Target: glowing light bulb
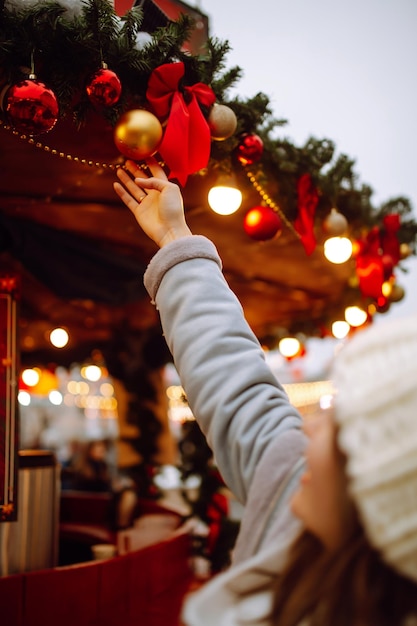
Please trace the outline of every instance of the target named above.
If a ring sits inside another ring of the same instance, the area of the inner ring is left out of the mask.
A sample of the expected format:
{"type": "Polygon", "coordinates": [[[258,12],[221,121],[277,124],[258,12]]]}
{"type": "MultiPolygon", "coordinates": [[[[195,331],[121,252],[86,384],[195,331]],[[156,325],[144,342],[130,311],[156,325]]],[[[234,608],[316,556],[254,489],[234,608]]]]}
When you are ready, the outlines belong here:
{"type": "Polygon", "coordinates": [[[56,328],[51,331],[49,338],[51,343],[54,347],[61,348],[65,347],[69,341],[69,337],[68,333],[65,329],[61,328],[56,328]]]}
{"type": "Polygon", "coordinates": [[[238,188],[224,185],[218,185],[211,188],[208,194],[208,202],[211,209],[216,213],[220,215],[230,215],[236,212],[242,204],[242,193],[238,188]]]}
{"type": "Polygon", "coordinates": [[[19,391],[18,396],[18,402],[23,406],[29,406],[31,402],[31,398],[29,393],[25,391],[19,391]]]}
{"type": "Polygon", "coordinates": [[[280,353],[285,357],[290,358],[295,356],[299,353],[301,349],[301,345],[298,339],[294,337],[286,337],[281,339],[278,346],[280,353]]]}
{"type": "Polygon", "coordinates": [[[39,382],[40,376],[39,370],[38,368],[35,368],[31,369],[25,369],[22,373],[21,377],[23,382],[28,386],[31,387],[35,386],[39,382]]]}
{"type": "Polygon", "coordinates": [[[350,328],[350,324],[346,321],[341,320],[333,322],[332,327],[332,333],[334,337],[338,339],[342,339],[346,337],[349,332],[350,328]]]}
{"type": "Polygon", "coordinates": [[[81,369],[81,373],[83,377],[92,382],[96,382],[97,381],[101,378],[102,374],[101,368],[99,366],[95,365],[89,365],[87,366],[86,366],[81,369]]]}
{"type": "Polygon", "coordinates": [[[331,262],[335,264],[340,264],[346,262],[352,256],[352,252],[353,248],[352,243],[348,238],[344,237],[331,237],[325,241],[324,246],[324,254],[327,259],[331,262]]]}
{"type": "Polygon", "coordinates": [[[320,397],[319,401],[319,405],[321,409],[325,410],[330,409],[333,405],[333,396],[330,394],[325,394],[320,397]]]}
{"type": "Polygon", "coordinates": [[[350,306],[345,309],[345,318],[349,325],[357,328],[366,322],[368,316],[366,311],[357,306],[350,306]]]}
{"type": "Polygon", "coordinates": [[[61,393],[56,390],[54,390],[50,392],[48,396],[50,403],[56,406],[57,406],[61,405],[63,401],[63,397],[61,393]]]}
{"type": "Polygon", "coordinates": [[[389,281],[385,281],[382,285],[382,294],[387,298],[391,295],[393,287],[392,283],[389,281]]]}

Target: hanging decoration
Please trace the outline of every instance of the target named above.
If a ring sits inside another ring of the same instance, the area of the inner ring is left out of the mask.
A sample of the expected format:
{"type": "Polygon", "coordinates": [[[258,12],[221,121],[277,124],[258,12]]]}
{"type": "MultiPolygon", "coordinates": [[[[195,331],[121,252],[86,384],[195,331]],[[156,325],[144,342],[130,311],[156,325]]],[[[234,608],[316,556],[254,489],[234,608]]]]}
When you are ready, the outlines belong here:
{"type": "MultiPolygon", "coordinates": [[[[209,185],[222,175],[235,177],[243,198],[243,228],[254,241],[276,239],[281,230],[288,232],[307,255],[322,254],[322,242],[329,237],[349,237],[355,250],[351,280],[346,290],[366,307],[381,311],[403,296],[396,277],[407,257],[416,253],[417,229],[410,202],[401,196],[376,207],[371,203],[372,191],[368,185],[360,184],[352,160],[343,154],[337,155],[333,141],[311,137],[301,146],[294,145],[279,130],[287,121],[274,119],[268,97],[260,92],[252,98],[228,97],[228,92],[243,74],[240,67],[225,69],[225,58],[230,49],[228,43],[209,37],[203,54],[193,55],[185,48],[195,26],[188,14],[151,28],[147,12],[154,4],[150,1],[130,9],[121,18],[108,0],[14,1],[0,3],[0,40],[8,44],[0,47],[0,93],[3,97],[0,113],[0,132],[10,132],[34,147],[66,160],[103,169],[115,169],[124,164],[119,155],[139,161],[157,153],[164,162],[169,178],[186,186],[190,177],[196,175],[209,185]],[[62,120],[73,120],[76,132],[88,123],[92,116],[101,116],[114,130],[115,158],[104,163],[53,145],[54,131],[48,144],[35,138],[56,128],[62,120]],[[256,227],[248,223],[247,213],[250,206],[261,210],[261,218],[256,227]],[[259,206],[253,207],[253,191],[259,195],[259,206]],[[383,283],[390,283],[391,292],[384,296],[383,283]]],[[[330,328],[333,320],[328,317],[320,326],[330,328]]]]}
{"type": "Polygon", "coordinates": [[[267,206],[256,206],[247,212],[244,219],[244,229],[248,236],[257,241],[264,241],[272,239],[282,233],[282,223],[277,213],[267,206]]]}
{"type": "Polygon", "coordinates": [[[122,86],[119,78],[116,73],[108,69],[107,64],[103,63],[103,67],[95,73],[86,88],[87,94],[92,104],[98,109],[112,107],[119,101],[122,90],[122,86]]]}
{"type": "Polygon", "coordinates": [[[159,151],[169,168],[171,178],[176,178],[182,186],[186,184],[188,176],[207,166],[210,155],[210,129],[200,107],[209,107],[214,103],[215,95],[211,88],[202,83],[198,83],[180,88],[180,81],[184,78],[185,66],[183,62],[162,65],[154,70],[149,78],[148,87],[146,94],[152,110],[165,125],[164,135],[159,151]]]}
{"type": "Polygon", "coordinates": [[[258,135],[251,133],[245,133],[240,137],[240,141],[236,149],[237,160],[244,166],[253,164],[259,161],[263,155],[264,145],[262,140],[258,135]]]}
{"type": "Polygon", "coordinates": [[[8,120],[17,131],[21,132],[25,132],[31,135],[37,135],[50,131],[55,125],[58,119],[59,108],[55,93],[43,83],[37,80],[34,75],[30,75],[28,79],[24,79],[13,85],[7,90],[3,99],[3,109],[8,120]]]}
{"type": "Polygon", "coordinates": [[[400,214],[394,213],[393,214],[387,215],[383,218],[383,226],[381,234],[381,245],[384,256],[389,256],[391,259],[393,268],[397,265],[401,257],[400,250],[400,246],[398,238],[398,234],[401,224],[400,214]]]}
{"type": "Polygon", "coordinates": [[[330,213],[325,219],[323,223],[323,231],[332,236],[340,236],[345,234],[348,228],[348,223],[344,215],[341,214],[336,208],[332,208],[330,213]]]}
{"type": "Polygon", "coordinates": [[[382,291],[382,286],[384,282],[384,269],[382,261],[380,237],[379,227],[373,227],[362,240],[359,241],[359,252],[356,259],[356,270],[359,281],[360,290],[363,296],[366,297],[377,299],[383,296],[382,291]]]}
{"type": "Polygon", "coordinates": [[[306,173],[301,176],[297,182],[297,198],[298,214],[295,220],[294,225],[301,238],[305,250],[308,255],[312,254],[316,246],[316,241],[314,231],[315,214],[319,198],[317,189],[314,185],[310,174],[306,173]]]}
{"type": "Polygon", "coordinates": [[[234,133],[237,127],[237,119],[233,110],[224,104],[214,103],[208,116],[208,123],[212,140],[223,141],[231,137],[234,133]]]}
{"type": "Polygon", "coordinates": [[[388,299],[390,302],[397,302],[401,301],[404,297],[405,296],[405,292],[404,288],[400,285],[396,283],[394,283],[391,288],[391,290],[389,294],[388,299]]]}
{"type": "Polygon", "coordinates": [[[155,154],[160,144],[163,133],[162,127],[157,117],[147,110],[135,109],[127,112],[121,117],[116,126],[114,132],[114,138],[115,144],[119,151],[125,156],[130,159],[141,161],[146,159],[155,154]]]}

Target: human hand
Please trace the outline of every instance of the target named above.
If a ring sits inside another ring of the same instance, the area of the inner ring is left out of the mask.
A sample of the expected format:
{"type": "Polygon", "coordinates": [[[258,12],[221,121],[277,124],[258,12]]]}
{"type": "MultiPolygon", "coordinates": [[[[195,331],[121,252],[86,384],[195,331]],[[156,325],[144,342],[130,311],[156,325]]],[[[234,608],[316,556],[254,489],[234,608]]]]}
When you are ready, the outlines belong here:
{"type": "Polygon", "coordinates": [[[130,210],[143,230],[159,247],[163,247],[172,241],[181,237],[188,236],[192,234],[185,221],[182,196],[179,187],[168,180],[161,166],[153,159],[148,159],[147,165],[153,176],[148,178],[143,170],[134,161],[127,161],[125,165],[127,171],[121,167],[117,171],[117,175],[120,181],[113,184],[116,193],[130,210]]]}

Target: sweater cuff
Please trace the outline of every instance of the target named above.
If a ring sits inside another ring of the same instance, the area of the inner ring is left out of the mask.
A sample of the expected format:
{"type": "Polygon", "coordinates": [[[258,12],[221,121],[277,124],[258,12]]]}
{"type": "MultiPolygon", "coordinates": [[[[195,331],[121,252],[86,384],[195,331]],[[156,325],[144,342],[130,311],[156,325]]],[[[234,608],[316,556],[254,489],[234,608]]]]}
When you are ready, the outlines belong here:
{"type": "Polygon", "coordinates": [[[201,235],[193,235],[180,238],[171,242],[159,250],[151,260],[144,274],[144,284],[154,304],[157,291],[166,272],[174,266],[185,261],[197,258],[203,258],[211,260],[217,263],[220,269],[222,269],[222,264],[215,245],[208,239],[201,235]]]}

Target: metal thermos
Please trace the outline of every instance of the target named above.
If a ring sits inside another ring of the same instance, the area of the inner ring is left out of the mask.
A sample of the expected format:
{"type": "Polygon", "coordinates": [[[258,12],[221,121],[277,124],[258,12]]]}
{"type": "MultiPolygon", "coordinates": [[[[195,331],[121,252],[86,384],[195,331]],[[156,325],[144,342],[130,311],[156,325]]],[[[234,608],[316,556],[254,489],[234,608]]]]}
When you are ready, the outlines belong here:
{"type": "Polygon", "coordinates": [[[57,566],[58,558],[58,527],[60,484],[59,467],[53,452],[41,450],[23,450],[19,452],[17,521],[5,522],[0,523],[0,576],[48,568],[57,566]]]}

